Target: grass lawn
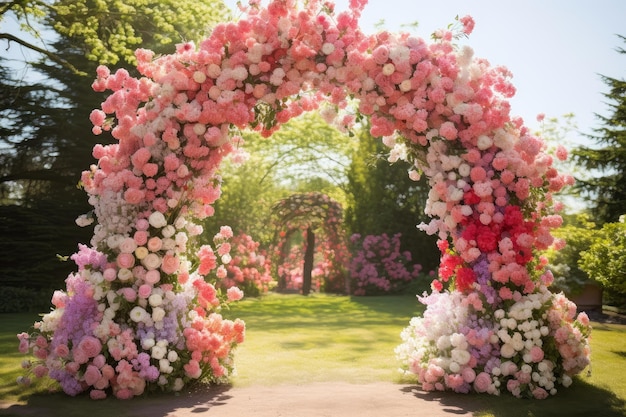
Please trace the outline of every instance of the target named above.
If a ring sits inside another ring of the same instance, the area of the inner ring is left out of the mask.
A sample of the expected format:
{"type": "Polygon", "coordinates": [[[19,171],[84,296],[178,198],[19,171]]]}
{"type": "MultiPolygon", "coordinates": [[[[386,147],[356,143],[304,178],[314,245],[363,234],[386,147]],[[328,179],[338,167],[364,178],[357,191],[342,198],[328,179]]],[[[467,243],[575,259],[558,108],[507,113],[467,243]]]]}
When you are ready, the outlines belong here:
{"type": "MultiPolygon", "coordinates": [[[[393,350],[400,342],[399,334],[413,316],[420,314],[423,308],[412,295],[376,297],[351,297],[327,295],[308,296],[271,294],[262,298],[243,300],[224,313],[226,317],[244,319],[247,324],[246,342],[237,349],[236,356],[238,374],[231,380],[234,386],[301,384],[320,381],[343,381],[355,383],[382,381],[410,383],[414,381],[403,379],[398,372],[393,350]]],[[[556,396],[545,400],[519,400],[505,394],[499,397],[484,395],[464,395],[448,393],[429,393],[429,398],[450,405],[461,405],[479,417],[608,416],[626,416],[626,379],[621,378],[626,366],[626,326],[595,323],[592,338],[592,375],[580,375],[569,389],[561,388],[556,396]]],[[[62,394],[48,394],[41,384],[25,390],[15,385],[15,379],[20,373],[21,356],[17,351],[16,333],[26,330],[37,316],[25,315],[0,315],[0,401],[25,402],[31,407],[54,402],[59,416],[128,416],[122,401],[108,399],[103,402],[93,402],[84,397],[70,398],[62,394]]],[[[157,399],[148,397],[131,400],[151,402],[157,399]]]]}

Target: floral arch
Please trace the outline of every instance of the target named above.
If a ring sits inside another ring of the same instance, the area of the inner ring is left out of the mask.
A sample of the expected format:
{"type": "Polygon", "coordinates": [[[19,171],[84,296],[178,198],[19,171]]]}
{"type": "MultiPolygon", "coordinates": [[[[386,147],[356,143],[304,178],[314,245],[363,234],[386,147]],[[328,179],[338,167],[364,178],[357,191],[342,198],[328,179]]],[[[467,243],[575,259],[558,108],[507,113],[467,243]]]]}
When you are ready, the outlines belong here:
{"type": "MultiPolygon", "coordinates": [[[[276,0],[263,7],[253,0],[244,19],[219,25],[199,46],[180,44],[175,53],[157,58],[148,50],[137,50],[139,78],[99,67],[93,89],[113,92],[91,116],[95,133],[110,129],[118,143],[93,148],[97,163],[81,176],[97,223],[90,247],[82,246],[73,258],[79,269],[67,279],[67,289],[53,294],[54,309],[35,324],[35,334],[19,334],[21,351],[31,351],[39,361],[32,372],[54,378],[70,396],[87,390],[94,399],[112,394],[125,399],[149,390],[177,390],[196,381],[218,381],[228,377],[233,367],[233,348],[245,338],[243,322],[224,320],[218,311],[222,303],[242,296],[235,288],[221,296],[211,283],[217,266],[230,260],[223,244],[233,234],[226,226],[216,237],[217,245],[197,247],[193,238],[202,231],[194,221],[213,214],[212,204],[220,195],[218,168],[223,157],[235,149],[236,129],[252,127],[268,136],[284,122],[325,102],[343,110],[350,96],[358,101],[358,114],[370,119],[372,136],[383,137],[394,155],[404,157],[415,165],[412,178],[423,172],[431,186],[426,212],[434,219],[422,228],[440,237],[441,267],[431,294],[420,298],[427,306],[423,317],[411,320],[396,354],[426,390],[471,391],[541,397],[553,394],[589,363],[588,322],[568,300],[547,290],[551,276],[539,251],[556,243],[549,232],[562,223],[551,195],[571,180],[557,172],[540,139],[532,135],[519,119],[510,117],[508,100],[514,93],[507,70],[474,57],[470,48],[454,46],[456,36],[470,33],[474,22],[469,17],[461,18],[456,32],[441,30],[432,44],[405,33],[362,34],[357,25],[365,0],[350,0],[350,10],[334,15],[332,3],[310,0],[300,9],[294,0],[276,0]]],[[[339,122],[350,123],[356,116],[347,114],[339,122]]]]}
{"type": "Polygon", "coordinates": [[[289,245],[290,239],[294,234],[299,232],[303,234],[304,241],[304,256],[302,291],[303,295],[308,295],[311,290],[311,276],[314,265],[314,252],[320,252],[322,256],[321,262],[323,271],[323,287],[326,292],[344,292],[349,295],[349,284],[346,280],[345,271],[347,260],[347,250],[344,233],[342,226],[343,212],[341,205],[327,195],[319,192],[295,194],[279,201],[273,208],[273,214],[276,231],[274,240],[275,264],[279,281],[278,285],[279,291],[287,288],[287,277],[289,273],[287,259],[291,255],[289,245]],[[324,239],[316,239],[315,235],[319,231],[324,239]],[[316,251],[315,246],[320,246],[316,251]]]}

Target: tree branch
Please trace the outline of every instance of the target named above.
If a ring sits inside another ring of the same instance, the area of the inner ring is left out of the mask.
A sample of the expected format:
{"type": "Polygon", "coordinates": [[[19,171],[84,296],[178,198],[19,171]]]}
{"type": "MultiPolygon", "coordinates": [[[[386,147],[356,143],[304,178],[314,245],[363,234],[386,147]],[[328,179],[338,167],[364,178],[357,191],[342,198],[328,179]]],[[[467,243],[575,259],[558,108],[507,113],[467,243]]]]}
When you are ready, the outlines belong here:
{"type": "MultiPolygon", "coordinates": [[[[84,72],[79,70],[67,61],[61,58],[56,54],[39,47],[11,34],[7,33],[0,33],[0,39],[6,39],[9,43],[12,41],[17,43],[25,47],[41,54],[45,56],[51,60],[67,68],[77,75],[85,76],[88,75],[84,72]]],[[[10,48],[7,46],[7,50],[10,48]]]]}

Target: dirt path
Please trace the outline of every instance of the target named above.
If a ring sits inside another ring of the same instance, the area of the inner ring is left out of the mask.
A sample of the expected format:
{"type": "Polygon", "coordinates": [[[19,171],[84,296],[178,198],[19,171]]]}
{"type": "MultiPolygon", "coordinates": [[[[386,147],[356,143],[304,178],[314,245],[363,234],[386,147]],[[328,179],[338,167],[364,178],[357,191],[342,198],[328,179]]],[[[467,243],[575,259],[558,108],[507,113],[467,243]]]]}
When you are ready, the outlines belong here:
{"type": "MultiPolygon", "coordinates": [[[[258,386],[238,387],[213,387],[204,390],[177,396],[167,396],[128,401],[126,411],[134,417],[207,417],[213,416],[260,417],[399,417],[420,415],[420,417],[471,416],[473,411],[466,396],[442,395],[422,392],[414,386],[383,382],[360,385],[341,382],[328,382],[302,385],[281,385],[269,387],[258,386]]],[[[0,415],[29,416],[54,416],[54,410],[47,409],[43,406],[14,405],[0,410],[0,415]]]]}

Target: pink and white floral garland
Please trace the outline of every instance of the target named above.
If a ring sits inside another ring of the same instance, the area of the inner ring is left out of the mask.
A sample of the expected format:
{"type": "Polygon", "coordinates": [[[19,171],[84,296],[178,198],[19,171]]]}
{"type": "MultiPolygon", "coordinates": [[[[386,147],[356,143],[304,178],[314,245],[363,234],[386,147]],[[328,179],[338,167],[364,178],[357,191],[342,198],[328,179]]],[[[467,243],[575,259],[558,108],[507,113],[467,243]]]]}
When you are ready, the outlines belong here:
{"type": "MultiPolygon", "coordinates": [[[[93,148],[99,163],[83,174],[82,182],[91,199],[97,224],[90,248],[84,247],[73,257],[80,269],[68,278],[68,290],[54,294],[55,309],[35,325],[37,335],[20,334],[22,351],[32,351],[40,361],[33,371],[55,377],[69,395],[89,391],[93,398],[103,398],[109,393],[125,399],[151,388],[177,390],[198,379],[218,381],[232,371],[232,349],[243,340],[243,322],[223,320],[218,311],[222,301],[209,281],[220,260],[227,265],[230,255],[219,245],[231,235],[226,227],[217,238],[216,246],[193,247],[193,239],[202,229],[193,221],[214,214],[211,205],[219,196],[219,177],[215,174],[221,160],[241,143],[235,129],[253,127],[268,136],[286,121],[327,101],[339,111],[347,108],[348,96],[357,99],[359,114],[370,118],[371,133],[391,147],[390,160],[405,158],[414,164],[413,179],[424,173],[432,184],[426,211],[434,220],[422,229],[440,236],[441,268],[431,294],[420,298],[428,307],[422,318],[413,318],[396,353],[406,369],[416,374],[424,389],[497,393],[506,390],[518,396],[546,397],[587,365],[589,325],[585,315],[576,318],[574,304],[546,289],[552,279],[537,251],[556,244],[549,231],[561,224],[551,195],[572,180],[556,172],[540,138],[532,136],[521,120],[510,118],[508,99],[515,93],[506,69],[473,57],[471,48],[455,46],[455,38],[472,32],[472,18],[461,18],[456,29],[438,31],[432,44],[406,33],[363,35],[357,25],[366,0],[350,0],[350,10],[334,15],[332,3],[309,0],[300,10],[294,0],[274,0],[265,7],[253,0],[241,21],[219,24],[199,46],[180,44],[174,54],[155,58],[151,51],[137,50],[139,78],[99,67],[93,89],[113,92],[91,116],[95,133],[110,129],[119,143],[93,148]]],[[[357,118],[347,112],[338,122],[347,126],[357,118]]],[[[231,288],[228,299],[239,299],[241,293],[231,288]]]]}

